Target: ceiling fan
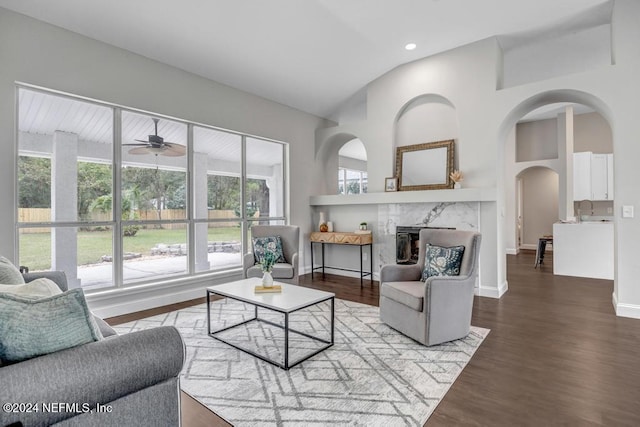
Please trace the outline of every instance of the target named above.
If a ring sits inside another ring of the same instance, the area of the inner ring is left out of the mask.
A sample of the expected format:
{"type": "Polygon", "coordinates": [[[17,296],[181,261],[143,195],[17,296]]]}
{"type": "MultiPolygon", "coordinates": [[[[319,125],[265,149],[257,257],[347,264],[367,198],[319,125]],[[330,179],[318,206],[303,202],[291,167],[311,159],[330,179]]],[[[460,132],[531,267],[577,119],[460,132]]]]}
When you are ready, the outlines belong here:
{"type": "Polygon", "coordinates": [[[135,155],[150,154],[175,157],[184,156],[186,153],[186,147],[180,144],[164,141],[164,138],[158,136],[158,126],[159,118],[152,118],[155,126],[155,135],[148,135],[148,140],[135,139],[140,143],[133,143],[121,144],[124,146],[136,146],[127,152],[135,155]]]}

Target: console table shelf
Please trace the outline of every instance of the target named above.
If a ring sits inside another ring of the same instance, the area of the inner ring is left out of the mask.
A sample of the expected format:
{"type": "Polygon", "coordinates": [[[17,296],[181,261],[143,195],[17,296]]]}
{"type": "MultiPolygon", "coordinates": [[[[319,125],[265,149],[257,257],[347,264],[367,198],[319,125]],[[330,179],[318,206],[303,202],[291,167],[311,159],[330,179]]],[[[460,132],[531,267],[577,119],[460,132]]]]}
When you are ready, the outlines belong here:
{"type": "Polygon", "coordinates": [[[371,233],[362,234],[360,233],[338,232],[312,232],[310,236],[312,277],[315,270],[322,270],[323,278],[325,277],[325,268],[337,269],[338,270],[359,272],[360,276],[361,288],[363,285],[363,278],[370,275],[371,283],[373,283],[373,260],[372,245],[373,241],[371,233]],[[325,244],[329,244],[358,246],[360,250],[360,270],[325,266],[325,244]],[[321,245],[322,262],[321,266],[314,267],[314,254],[313,247],[314,243],[321,245]],[[368,272],[363,271],[363,247],[369,246],[370,270],[368,272]]]}

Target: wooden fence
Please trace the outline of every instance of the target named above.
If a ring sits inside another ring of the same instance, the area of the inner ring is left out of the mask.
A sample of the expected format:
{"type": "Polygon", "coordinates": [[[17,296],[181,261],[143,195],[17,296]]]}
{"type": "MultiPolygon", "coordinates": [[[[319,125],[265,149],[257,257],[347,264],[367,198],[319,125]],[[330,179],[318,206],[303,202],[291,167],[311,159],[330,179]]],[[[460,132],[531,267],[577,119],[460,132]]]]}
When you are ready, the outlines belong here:
{"type": "MultiPolygon", "coordinates": [[[[186,218],[186,211],[183,209],[162,209],[159,214],[157,210],[150,210],[138,211],[138,219],[143,221],[166,220],[180,220],[186,218]]],[[[23,223],[51,222],[51,209],[47,208],[19,208],[18,213],[18,221],[23,223]]],[[[233,210],[208,210],[208,220],[229,220],[238,219],[233,210]]],[[[90,221],[97,221],[106,222],[111,221],[111,213],[92,212],[90,221]]],[[[21,233],[50,233],[50,228],[32,227],[34,228],[21,228],[21,233]]],[[[239,225],[236,223],[230,222],[215,223],[209,223],[208,228],[230,227],[230,224],[239,225]]],[[[184,229],[185,224],[164,224],[163,229],[184,229]]],[[[255,215],[259,215],[258,211],[255,215]]]]}

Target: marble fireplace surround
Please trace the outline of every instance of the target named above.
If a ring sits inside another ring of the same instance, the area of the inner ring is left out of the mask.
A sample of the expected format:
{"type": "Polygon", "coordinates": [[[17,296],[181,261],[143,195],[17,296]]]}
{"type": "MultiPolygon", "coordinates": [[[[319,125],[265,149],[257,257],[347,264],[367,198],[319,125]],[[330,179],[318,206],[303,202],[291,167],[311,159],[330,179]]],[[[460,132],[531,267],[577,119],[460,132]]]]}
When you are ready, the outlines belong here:
{"type": "MultiPolygon", "coordinates": [[[[460,230],[470,230],[482,232],[483,236],[480,259],[480,269],[477,293],[482,296],[499,297],[506,291],[507,283],[498,283],[498,275],[496,225],[496,189],[460,189],[458,190],[439,190],[351,195],[311,196],[310,203],[317,217],[321,211],[327,213],[329,219],[341,225],[337,228],[348,230],[357,226],[358,218],[367,218],[373,234],[374,279],[378,280],[380,267],[385,264],[396,263],[396,230],[397,226],[438,227],[454,227],[460,230]]],[[[357,255],[353,260],[350,252],[341,252],[339,248],[330,248],[336,254],[327,254],[331,265],[338,267],[346,267],[340,263],[355,265],[359,261],[357,255]]],[[[335,270],[335,274],[346,274],[335,270]]]]}
{"type": "Polygon", "coordinates": [[[378,220],[377,229],[373,231],[376,236],[376,242],[378,246],[378,265],[396,263],[396,227],[401,226],[434,227],[453,227],[460,230],[479,230],[479,202],[442,202],[440,203],[424,203],[386,204],[378,205],[378,220]]]}

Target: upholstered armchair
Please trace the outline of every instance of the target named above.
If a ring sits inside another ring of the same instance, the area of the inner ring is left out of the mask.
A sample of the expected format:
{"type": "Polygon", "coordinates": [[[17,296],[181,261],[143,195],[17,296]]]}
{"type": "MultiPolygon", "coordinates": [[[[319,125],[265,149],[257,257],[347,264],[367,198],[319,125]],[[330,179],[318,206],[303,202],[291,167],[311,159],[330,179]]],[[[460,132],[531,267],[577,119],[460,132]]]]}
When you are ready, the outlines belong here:
{"type": "Polygon", "coordinates": [[[465,337],[470,331],[475,284],[478,271],[478,260],[481,237],[479,233],[469,231],[436,229],[421,229],[419,237],[419,254],[418,263],[413,265],[383,265],[380,274],[380,317],[383,322],[407,336],[427,346],[434,345],[465,337]],[[444,247],[464,246],[460,267],[459,275],[451,276],[432,276],[421,282],[425,263],[426,245],[429,244],[444,247]]]}
{"type": "MultiPolygon", "coordinates": [[[[251,228],[251,238],[259,238],[279,236],[282,243],[283,254],[286,262],[276,263],[273,269],[272,274],[273,279],[277,281],[294,284],[298,284],[299,271],[298,266],[299,238],[300,230],[298,226],[284,225],[253,225],[251,228]]],[[[244,277],[262,277],[263,273],[259,264],[257,264],[253,251],[244,255],[243,262],[244,277]]]]}

